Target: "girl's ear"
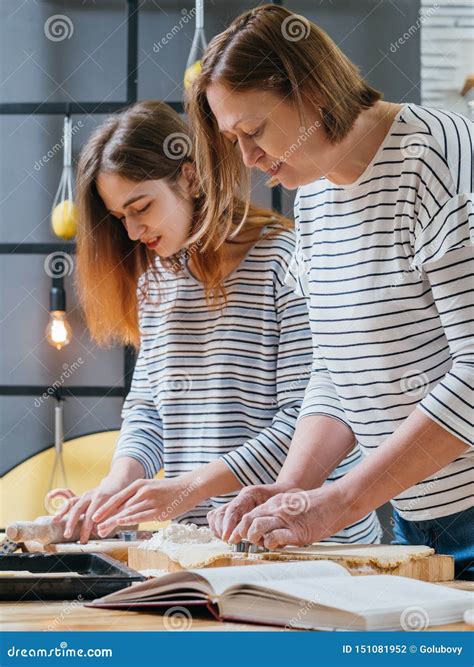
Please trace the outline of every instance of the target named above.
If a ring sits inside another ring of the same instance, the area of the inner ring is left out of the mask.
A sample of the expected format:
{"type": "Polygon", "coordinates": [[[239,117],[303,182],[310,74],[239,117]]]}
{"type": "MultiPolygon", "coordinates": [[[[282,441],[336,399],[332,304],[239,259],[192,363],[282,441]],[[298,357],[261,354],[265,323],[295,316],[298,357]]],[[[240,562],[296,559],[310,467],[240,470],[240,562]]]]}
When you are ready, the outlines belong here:
{"type": "Polygon", "coordinates": [[[184,162],[181,168],[181,179],[183,186],[191,197],[195,197],[198,190],[196,172],[194,164],[190,162],[184,162]]]}

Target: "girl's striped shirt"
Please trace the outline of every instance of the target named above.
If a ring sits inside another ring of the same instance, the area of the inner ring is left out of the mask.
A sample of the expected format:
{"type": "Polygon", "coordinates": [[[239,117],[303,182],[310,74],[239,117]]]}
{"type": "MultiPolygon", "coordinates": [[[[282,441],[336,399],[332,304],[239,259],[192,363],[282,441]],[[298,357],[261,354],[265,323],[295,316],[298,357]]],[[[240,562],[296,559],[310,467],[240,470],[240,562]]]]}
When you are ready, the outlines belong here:
{"type": "MultiPolygon", "coordinates": [[[[293,231],[283,231],[272,238],[260,238],[242,262],[226,279],[227,305],[224,310],[214,310],[207,304],[202,284],[193,277],[186,264],[178,274],[163,271],[160,280],[151,277],[149,296],[140,311],[141,345],[130,392],[123,407],[123,422],[115,456],[130,456],[141,462],[149,479],[163,466],[167,477],[175,477],[219,458],[223,460],[243,485],[270,483],[276,479],[288,451],[311,368],[311,341],[306,302],[283,282],[295,247],[295,236],[293,231]]],[[[380,529],[376,516],[372,513],[336,535],[338,541],[378,542],[380,529]]],[[[218,497],[212,497],[177,519],[204,525],[209,510],[229,501],[236,493],[218,497]]],[[[360,461],[361,453],[357,446],[332,474],[331,480],[337,479],[360,461]]]]}
{"type": "Polygon", "coordinates": [[[460,115],[409,104],[402,106],[390,130],[364,173],[349,186],[337,186],[324,178],[299,189],[295,204],[297,247],[286,281],[308,298],[314,353],[313,368],[300,417],[322,410],[350,426],[364,451],[370,454],[394,432],[415,408],[420,410],[471,448],[437,473],[399,495],[392,502],[406,520],[419,520],[445,516],[468,508],[473,505],[474,331],[474,309],[473,138],[472,123],[460,115]]]}

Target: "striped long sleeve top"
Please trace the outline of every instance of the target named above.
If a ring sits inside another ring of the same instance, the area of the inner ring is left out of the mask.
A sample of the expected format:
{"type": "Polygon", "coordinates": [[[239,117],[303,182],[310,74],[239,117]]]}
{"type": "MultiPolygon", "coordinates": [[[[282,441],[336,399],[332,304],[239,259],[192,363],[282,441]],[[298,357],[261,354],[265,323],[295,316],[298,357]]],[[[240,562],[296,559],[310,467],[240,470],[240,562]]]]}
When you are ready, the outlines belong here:
{"type": "MultiPolygon", "coordinates": [[[[221,457],[242,485],[274,482],[286,457],[310,373],[312,352],[306,302],[284,283],[284,279],[295,248],[295,232],[283,231],[276,236],[259,240],[236,269],[225,280],[227,304],[224,310],[214,310],[207,304],[202,284],[194,277],[185,263],[178,274],[162,271],[159,281],[151,275],[148,298],[140,310],[141,345],[130,391],[123,406],[121,431],[114,457],[129,456],[141,462],[149,479],[163,466],[166,477],[175,477],[221,457]]],[[[374,513],[333,536],[340,541],[376,542],[379,538],[379,524],[374,513]]],[[[208,511],[230,500],[235,493],[206,500],[176,520],[205,525],[208,511]]],[[[333,473],[329,482],[341,476],[359,462],[362,452],[356,447],[333,473]]]]}
{"type": "Polygon", "coordinates": [[[298,190],[295,206],[297,247],[286,281],[308,297],[314,353],[313,366],[300,417],[323,410],[351,427],[362,449],[369,454],[385,441],[414,409],[418,409],[471,448],[453,462],[392,500],[403,518],[417,520],[446,516],[472,506],[474,483],[474,307],[473,136],[472,123],[457,114],[407,104],[402,107],[384,141],[360,179],[347,186],[337,186],[323,178],[298,190]]]}

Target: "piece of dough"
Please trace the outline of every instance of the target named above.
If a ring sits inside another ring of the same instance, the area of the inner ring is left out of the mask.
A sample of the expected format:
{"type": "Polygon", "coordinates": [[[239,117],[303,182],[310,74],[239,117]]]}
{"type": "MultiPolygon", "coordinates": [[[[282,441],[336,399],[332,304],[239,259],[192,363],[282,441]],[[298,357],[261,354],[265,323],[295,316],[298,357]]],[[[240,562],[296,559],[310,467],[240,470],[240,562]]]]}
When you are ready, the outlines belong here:
{"type": "Polygon", "coordinates": [[[177,562],[185,569],[195,569],[205,567],[221,559],[226,558],[228,559],[232,557],[232,553],[231,548],[227,545],[222,546],[218,544],[209,543],[211,544],[187,545],[183,545],[177,555],[177,562]]]}
{"type": "Polygon", "coordinates": [[[173,562],[177,563],[184,569],[191,569],[205,567],[223,558],[230,558],[232,553],[230,545],[215,537],[208,527],[198,527],[194,524],[172,524],[154,534],[152,538],[142,543],[139,548],[162,553],[173,562]]]}

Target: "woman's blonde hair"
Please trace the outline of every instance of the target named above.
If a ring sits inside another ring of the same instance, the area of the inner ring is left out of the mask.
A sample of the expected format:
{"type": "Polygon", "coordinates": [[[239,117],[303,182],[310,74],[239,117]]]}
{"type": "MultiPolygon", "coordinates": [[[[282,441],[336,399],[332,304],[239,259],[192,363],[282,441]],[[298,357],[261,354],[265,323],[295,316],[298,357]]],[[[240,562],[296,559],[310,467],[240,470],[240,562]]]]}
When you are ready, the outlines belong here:
{"type": "MultiPolygon", "coordinates": [[[[138,346],[140,338],[138,312],[141,298],[147,298],[149,278],[152,274],[159,277],[156,261],[156,254],[140,242],[130,240],[125,228],[106,208],[98,192],[97,179],[99,172],[114,173],[136,182],[165,179],[179,192],[178,182],[183,164],[194,160],[193,142],[189,129],[177,113],[164,103],[156,101],[144,101],[108,118],[93,134],[82,149],[77,169],[77,201],[79,212],[76,283],[79,297],[91,335],[100,344],[122,343],[138,346]]],[[[202,280],[208,301],[216,304],[225,293],[223,286],[223,244],[244,217],[245,229],[258,231],[271,223],[270,235],[292,226],[291,222],[279,214],[254,206],[247,206],[234,196],[231,201],[235,220],[225,239],[218,219],[202,231],[202,213],[207,197],[208,184],[204,184],[195,203],[191,232],[199,234],[200,242],[189,241],[188,248],[193,249],[193,261],[202,280]]],[[[173,257],[161,262],[171,270],[179,271],[181,267],[180,257],[173,257]]]]}
{"type": "Polygon", "coordinates": [[[208,185],[208,197],[201,233],[218,217],[222,222],[222,230],[228,230],[235,221],[235,211],[232,204],[232,193],[238,189],[245,202],[249,200],[249,178],[239,153],[230,141],[222,135],[207,99],[207,88],[217,82],[232,91],[267,90],[295,103],[302,126],[305,126],[304,108],[313,105],[320,114],[325,133],[331,142],[337,143],[347,135],[361,111],[370,107],[382,97],[381,93],[370,87],[361,76],[359,71],[323,30],[307,19],[279,6],[267,4],[246,12],[233,21],[227,29],[212,39],[204,55],[201,72],[190,91],[187,100],[187,109],[195,138],[197,168],[200,179],[208,185]]]}

